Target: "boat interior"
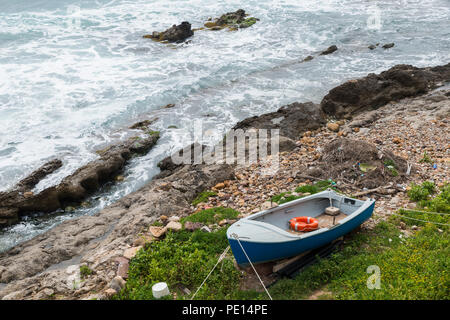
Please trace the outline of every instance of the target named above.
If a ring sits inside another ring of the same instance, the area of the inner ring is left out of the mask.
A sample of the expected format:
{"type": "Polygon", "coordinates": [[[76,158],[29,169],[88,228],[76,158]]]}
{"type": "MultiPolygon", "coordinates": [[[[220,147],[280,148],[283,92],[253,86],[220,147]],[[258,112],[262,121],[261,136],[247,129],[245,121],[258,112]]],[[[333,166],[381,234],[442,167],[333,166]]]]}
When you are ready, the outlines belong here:
{"type": "Polygon", "coordinates": [[[284,230],[297,234],[305,232],[291,230],[289,226],[289,220],[296,217],[305,216],[312,217],[318,220],[319,224],[319,228],[330,228],[338,222],[354,212],[364,204],[364,201],[353,199],[343,196],[334,193],[331,197],[325,196],[309,199],[305,199],[305,201],[294,201],[268,210],[260,215],[257,215],[251,218],[253,220],[271,224],[284,230]],[[335,215],[331,215],[325,212],[328,207],[338,208],[339,212],[335,215]]]}

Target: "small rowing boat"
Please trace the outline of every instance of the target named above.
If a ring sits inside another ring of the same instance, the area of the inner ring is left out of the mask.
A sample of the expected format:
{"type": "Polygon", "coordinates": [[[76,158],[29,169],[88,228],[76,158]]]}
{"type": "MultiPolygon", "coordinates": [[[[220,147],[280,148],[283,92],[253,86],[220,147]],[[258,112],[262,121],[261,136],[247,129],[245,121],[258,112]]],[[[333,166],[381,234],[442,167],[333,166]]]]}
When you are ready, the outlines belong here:
{"type": "Polygon", "coordinates": [[[237,263],[242,266],[249,265],[249,260],[254,264],[287,258],[323,246],[348,233],[359,226],[365,221],[370,218],[374,210],[375,200],[371,199],[364,201],[347,197],[330,189],[308,196],[253,214],[234,223],[227,231],[227,237],[237,263]],[[311,224],[312,228],[307,227],[310,220],[315,222],[311,224]],[[299,219],[299,217],[312,218],[310,219],[299,219]]]}

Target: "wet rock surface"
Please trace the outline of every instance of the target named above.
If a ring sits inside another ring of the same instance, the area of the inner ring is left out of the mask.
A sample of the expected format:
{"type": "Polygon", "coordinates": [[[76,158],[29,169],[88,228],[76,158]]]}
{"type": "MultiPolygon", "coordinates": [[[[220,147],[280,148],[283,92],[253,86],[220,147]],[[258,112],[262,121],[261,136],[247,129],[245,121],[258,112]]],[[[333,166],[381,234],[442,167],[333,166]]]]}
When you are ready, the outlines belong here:
{"type": "Polygon", "coordinates": [[[333,45],[331,46],[319,54],[322,55],[328,55],[338,50],[337,46],[335,45],[333,45]]]}
{"type": "Polygon", "coordinates": [[[191,28],[191,24],[187,21],[183,21],[180,25],[174,25],[170,28],[162,32],[155,31],[149,35],[144,35],[144,38],[149,38],[160,41],[177,42],[182,42],[193,35],[194,33],[191,28]]]}
{"type": "Polygon", "coordinates": [[[33,212],[51,212],[69,206],[78,204],[89,195],[96,191],[105,183],[112,180],[123,168],[127,162],[133,155],[146,153],[155,145],[160,135],[148,135],[144,138],[131,138],[126,141],[106,148],[97,152],[100,158],[85,165],[78,169],[72,174],[63,179],[60,184],[43,190],[35,195],[31,190],[40,180],[63,165],[58,159],[46,164],[21,181],[13,190],[0,193],[0,228],[17,222],[21,215],[33,212]]]}
{"type": "Polygon", "coordinates": [[[247,28],[251,26],[256,23],[260,19],[252,17],[248,17],[248,14],[242,9],[240,9],[235,12],[229,12],[213,20],[207,21],[204,25],[208,28],[212,30],[220,30],[227,27],[233,30],[241,28],[247,28]]]}
{"type": "Polygon", "coordinates": [[[261,129],[280,129],[280,135],[290,139],[297,139],[301,133],[310,130],[314,130],[325,124],[325,120],[318,105],[311,102],[304,103],[295,103],[281,107],[278,111],[248,118],[237,123],[232,129],[242,129],[246,130],[250,128],[261,129]]]}
{"type": "Polygon", "coordinates": [[[447,65],[430,68],[417,68],[410,65],[399,65],[395,66],[390,69],[379,74],[370,74],[363,78],[348,81],[341,85],[331,90],[323,99],[321,103],[321,108],[326,114],[338,117],[348,117],[364,111],[375,109],[392,101],[397,101],[406,97],[416,96],[427,92],[436,87],[436,83],[450,81],[450,64],[447,65]]]}

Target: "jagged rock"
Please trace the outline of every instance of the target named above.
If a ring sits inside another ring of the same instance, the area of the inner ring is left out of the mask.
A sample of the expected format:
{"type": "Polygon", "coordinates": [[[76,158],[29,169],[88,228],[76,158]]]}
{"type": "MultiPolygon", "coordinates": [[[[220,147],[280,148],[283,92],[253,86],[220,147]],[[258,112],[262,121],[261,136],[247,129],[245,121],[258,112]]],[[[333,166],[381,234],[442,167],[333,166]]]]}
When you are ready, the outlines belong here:
{"type": "Polygon", "coordinates": [[[322,55],[327,55],[332,53],[338,50],[337,46],[335,45],[333,45],[331,46],[319,54],[322,55]]]}
{"type": "Polygon", "coordinates": [[[398,65],[377,75],[372,73],[363,78],[348,81],[343,84],[332,89],[323,99],[320,106],[323,111],[327,114],[339,117],[350,116],[368,110],[377,108],[391,101],[398,100],[405,97],[413,96],[425,93],[436,86],[438,82],[450,80],[450,63],[446,65],[429,68],[417,68],[410,65],[398,65]]]}
{"type": "Polygon", "coordinates": [[[154,177],[154,179],[160,179],[168,176],[172,174],[177,170],[181,168],[185,165],[194,164],[196,159],[200,158],[200,154],[208,147],[206,145],[202,145],[196,142],[188,146],[181,149],[170,156],[167,157],[160,161],[157,165],[161,170],[159,174],[154,177]],[[182,161],[182,163],[175,163],[174,159],[182,161]],[[189,153],[190,155],[190,162],[189,159],[189,153]],[[185,158],[182,156],[186,155],[185,158]],[[185,164],[184,162],[189,162],[185,164]]]}
{"type": "Polygon", "coordinates": [[[233,29],[242,28],[247,28],[251,26],[256,23],[260,19],[252,17],[246,17],[249,15],[242,9],[240,9],[235,12],[229,12],[224,14],[220,17],[213,20],[211,19],[204,24],[204,26],[212,30],[220,30],[226,27],[233,29]]]}
{"type": "Polygon", "coordinates": [[[149,119],[141,121],[140,121],[136,123],[131,126],[130,125],[130,129],[137,129],[144,130],[148,129],[148,127],[156,121],[159,119],[157,118],[152,118],[154,119],[149,119]]]}
{"type": "Polygon", "coordinates": [[[311,102],[307,102],[305,103],[295,103],[281,107],[278,111],[248,118],[237,123],[232,129],[242,129],[246,130],[250,128],[261,129],[280,129],[280,135],[291,139],[296,140],[302,132],[318,129],[326,123],[320,111],[319,106],[311,102]]]}
{"type": "Polygon", "coordinates": [[[181,42],[190,37],[194,34],[191,29],[191,25],[188,21],[184,21],[179,25],[174,25],[170,28],[163,32],[154,32],[150,35],[145,35],[144,38],[152,38],[160,41],[177,42],[181,42]]]}
{"type": "Polygon", "coordinates": [[[144,138],[139,139],[133,138],[96,152],[100,155],[100,158],[89,163],[76,170],[75,172],[63,179],[60,184],[46,189],[37,194],[25,193],[26,188],[38,183],[40,179],[59,168],[61,164],[59,160],[55,160],[46,164],[23,180],[14,188],[10,191],[4,192],[0,192],[0,223],[0,228],[18,221],[20,215],[32,212],[51,212],[61,208],[67,207],[68,204],[79,203],[89,195],[96,191],[105,183],[114,179],[131,157],[132,155],[145,153],[155,145],[160,135],[149,135],[144,138]]]}
{"type": "Polygon", "coordinates": [[[22,190],[30,190],[36,186],[42,179],[52,173],[58,169],[63,165],[62,161],[58,159],[54,159],[46,163],[19,182],[16,187],[22,190]]]}
{"type": "Polygon", "coordinates": [[[383,49],[388,49],[394,47],[395,44],[393,43],[389,43],[382,46],[383,49]]]}

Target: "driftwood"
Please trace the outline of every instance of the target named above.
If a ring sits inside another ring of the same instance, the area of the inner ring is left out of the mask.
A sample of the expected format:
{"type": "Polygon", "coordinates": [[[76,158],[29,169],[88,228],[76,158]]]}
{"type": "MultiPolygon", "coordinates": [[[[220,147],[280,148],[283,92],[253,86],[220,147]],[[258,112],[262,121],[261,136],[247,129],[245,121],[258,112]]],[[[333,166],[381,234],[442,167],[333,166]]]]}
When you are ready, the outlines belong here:
{"type": "Polygon", "coordinates": [[[360,192],[357,193],[352,196],[357,197],[373,193],[378,192],[380,192],[382,189],[382,187],[378,187],[376,188],[360,192]]]}

